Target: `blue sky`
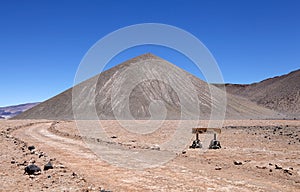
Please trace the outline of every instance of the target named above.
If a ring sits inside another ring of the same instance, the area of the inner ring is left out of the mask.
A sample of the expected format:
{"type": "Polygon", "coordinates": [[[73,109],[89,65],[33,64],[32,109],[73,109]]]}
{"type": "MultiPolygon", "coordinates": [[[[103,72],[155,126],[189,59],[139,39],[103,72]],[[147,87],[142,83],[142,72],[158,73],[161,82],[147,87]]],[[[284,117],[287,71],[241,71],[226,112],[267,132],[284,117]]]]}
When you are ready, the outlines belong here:
{"type": "MultiPolygon", "coordinates": [[[[0,61],[1,73],[0,77],[1,87],[0,106],[4,106],[29,102],[42,101],[50,98],[72,86],[77,68],[83,56],[93,44],[109,33],[126,26],[141,23],[162,23],[176,26],[189,32],[202,41],[215,57],[222,72],[225,82],[234,83],[250,83],[260,81],[266,78],[284,74],[300,68],[300,2],[296,0],[246,0],[242,1],[220,0],[188,0],[163,0],[139,1],[129,0],[67,1],[63,0],[57,1],[36,1],[32,0],[24,1],[7,0],[1,1],[0,10],[0,61]]],[[[172,50],[166,50],[156,46],[143,46],[126,51],[115,58],[108,66],[113,66],[119,62],[133,57],[145,52],[151,52],[172,62],[182,68],[200,77],[202,76],[189,61],[175,54],[171,57],[172,50]]]]}

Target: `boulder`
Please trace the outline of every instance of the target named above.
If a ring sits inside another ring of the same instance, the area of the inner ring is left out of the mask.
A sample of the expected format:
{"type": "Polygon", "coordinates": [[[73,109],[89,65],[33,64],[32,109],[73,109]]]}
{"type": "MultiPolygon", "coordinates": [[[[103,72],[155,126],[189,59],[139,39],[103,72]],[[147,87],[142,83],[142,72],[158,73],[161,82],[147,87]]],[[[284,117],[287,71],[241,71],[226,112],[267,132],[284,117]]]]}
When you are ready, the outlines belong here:
{"type": "Polygon", "coordinates": [[[24,174],[27,173],[29,175],[36,174],[42,171],[41,170],[38,166],[37,166],[33,164],[26,166],[24,170],[25,171],[24,174]]]}
{"type": "Polygon", "coordinates": [[[52,166],[51,162],[48,162],[48,163],[44,165],[44,171],[51,169],[53,169],[53,164],[52,166]]]}
{"type": "Polygon", "coordinates": [[[28,149],[29,150],[31,151],[35,149],[35,146],[29,146],[28,149]]]}

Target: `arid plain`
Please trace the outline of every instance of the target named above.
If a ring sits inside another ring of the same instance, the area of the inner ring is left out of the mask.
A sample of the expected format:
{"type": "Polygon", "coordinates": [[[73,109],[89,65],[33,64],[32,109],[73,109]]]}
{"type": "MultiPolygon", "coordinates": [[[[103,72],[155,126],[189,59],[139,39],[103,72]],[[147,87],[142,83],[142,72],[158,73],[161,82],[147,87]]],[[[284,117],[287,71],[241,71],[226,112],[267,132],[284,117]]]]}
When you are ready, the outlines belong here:
{"type": "MultiPolygon", "coordinates": [[[[2,148],[1,152],[0,177],[1,186],[0,191],[101,191],[216,191],[300,191],[300,120],[225,120],[222,131],[218,138],[221,142],[222,148],[218,150],[190,149],[189,146],[195,136],[191,133],[190,141],[183,150],[167,163],[153,168],[139,169],[129,169],[111,164],[103,160],[89,149],[85,144],[77,129],[74,121],[26,120],[0,120],[1,134],[0,140],[2,148]],[[54,168],[46,171],[42,170],[40,174],[31,176],[24,174],[25,166],[32,163],[42,168],[50,160],[54,168]],[[34,151],[28,150],[28,146],[36,146],[34,151]]],[[[164,131],[165,139],[172,136],[172,127],[177,125],[179,121],[165,121],[162,127],[147,137],[130,137],[122,132],[118,121],[114,120],[100,121],[109,136],[112,140],[111,145],[116,143],[129,150],[153,150],[144,146],[153,144],[153,138],[157,138],[155,134],[161,135],[164,131]]],[[[199,121],[198,126],[207,126],[208,121],[199,121]]],[[[200,135],[202,140],[210,139],[212,135],[200,135]]]]}

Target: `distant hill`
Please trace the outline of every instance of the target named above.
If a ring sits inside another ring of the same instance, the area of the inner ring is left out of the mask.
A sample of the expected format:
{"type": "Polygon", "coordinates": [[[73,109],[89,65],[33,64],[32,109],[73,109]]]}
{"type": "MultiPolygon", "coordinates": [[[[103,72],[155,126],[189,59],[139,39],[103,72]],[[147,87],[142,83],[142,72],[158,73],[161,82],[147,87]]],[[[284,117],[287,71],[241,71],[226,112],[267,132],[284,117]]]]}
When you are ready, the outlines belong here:
{"type": "Polygon", "coordinates": [[[295,118],[300,119],[300,70],[296,70],[288,74],[267,79],[257,83],[243,85],[237,84],[226,84],[226,89],[228,93],[240,96],[248,99],[256,103],[261,106],[287,114],[291,118],[295,118]]]}
{"type": "Polygon", "coordinates": [[[0,107],[0,119],[7,119],[15,116],[35,106],[39,104],[39,102],[35,102],[37,103],[29,103],[17,105],[12,106],[0,107]]]}
{"type": "MultiPolygon", "coordinates": [[[[224,97],[222,99],[222,90],[214,86],[209,87],[207,83],[194,76],[169,62],[151,54],[144,54],[120,64],[94,77],[83,82],[75,87],[75,89],[80,98],[75,101],[74,108],[83,112],[79,115],[84,119],[95,118],[90,112],[96,109],[99,119],[115,119],[118,112],[122,119],[130,119],[130,113],[136,119],[148,119],[151,117],[155,119],[160,119],[162,115],[162,110],[158,110],[153,113],[149,109],[155,101],[160,100],[166,108],[166,119],[181,119],[183,114],[183,119],[209,119],[212,109],[218,110],[221,108],[217,105],[212,106],[212,100],[220,102],[224,97]],[[149,80],[141,82],[130,88],[128,84],[142,76],[146,76],[149,80]],[[122,95],[118,95],[113,91],[115,87],[121,93],[127,91],[127,87],[131,91],[127,98],[122,95]],[[181,104],[181,103],[188,100],[189,106],[185,106],[186,110],[182,115],[181,104]],[[167,79],[167,83],[156,79],[160,77],[167,79]],[[200,109],[200,113],[195,113],[196,109],[200,109]],[[95,108],[92,105],[92,101],[95,101],[95,108]],[[211,92],[217,93],[211,96],[211,92]],[[129,71],[133,69],[137,71],[129,71]],[[118,87],[118,84],[123,86],[118,87]],[[124,84],[125,81],[129,82],[124,84]],[[177,95],[180,94],[181,98],[177,95]],[[112,99],[115,101],[113,104],[112,99]],[[126,111],[127,108],[130,112],[126,111]]],[[[62,93],[38,105],[15,117],[15,119],[74,119],[72,104],[72,92],[74,88],[70,88],[62,93]]],[[[244,119],[279,118],[283,117],[273,110],[267,109],[241,97],[227,94],[227,103],[226,118],[231,119],[244,119]]]]}

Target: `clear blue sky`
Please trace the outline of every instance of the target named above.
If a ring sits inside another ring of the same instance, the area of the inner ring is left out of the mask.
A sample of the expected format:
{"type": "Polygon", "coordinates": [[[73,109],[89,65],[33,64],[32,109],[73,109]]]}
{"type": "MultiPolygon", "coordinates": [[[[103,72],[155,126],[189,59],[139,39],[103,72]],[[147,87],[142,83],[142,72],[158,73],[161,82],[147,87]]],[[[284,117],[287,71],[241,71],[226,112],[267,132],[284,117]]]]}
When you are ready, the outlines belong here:
{"type": "MultiPolygon", "coordinates": [[[[141,23],[162,23],[176,26],[190,32],[202,41],[215,57],[223,74],[225,82],[234,83],[250,83],[259,81],[272,76],[281,75],[300,68],[300,1],[294,0],[238,0],[234,1],[226,0],[208,0],[204,1],[198,0],[123,0],[115,1],[111,0],[85,1],[46,0],[40,1],[29,0],[25,1],[5,0],[0,3],[0,60],[1,72],[0,79],[1,85],[0,106],[12,105],[28,102],[43,101],[71,87],[73,83],[75,73],[82,58],[89,48],[99,39],[111,32],[125,26],[141,23]]],[[[133,51],[127,51],[113,61],[117,62],[128,59],[144,52],[152,52],[201,77],[199,73],[194,71],[192,64],[168,57],[161,48],[152,46],[137,48],[133,51]]]]}

